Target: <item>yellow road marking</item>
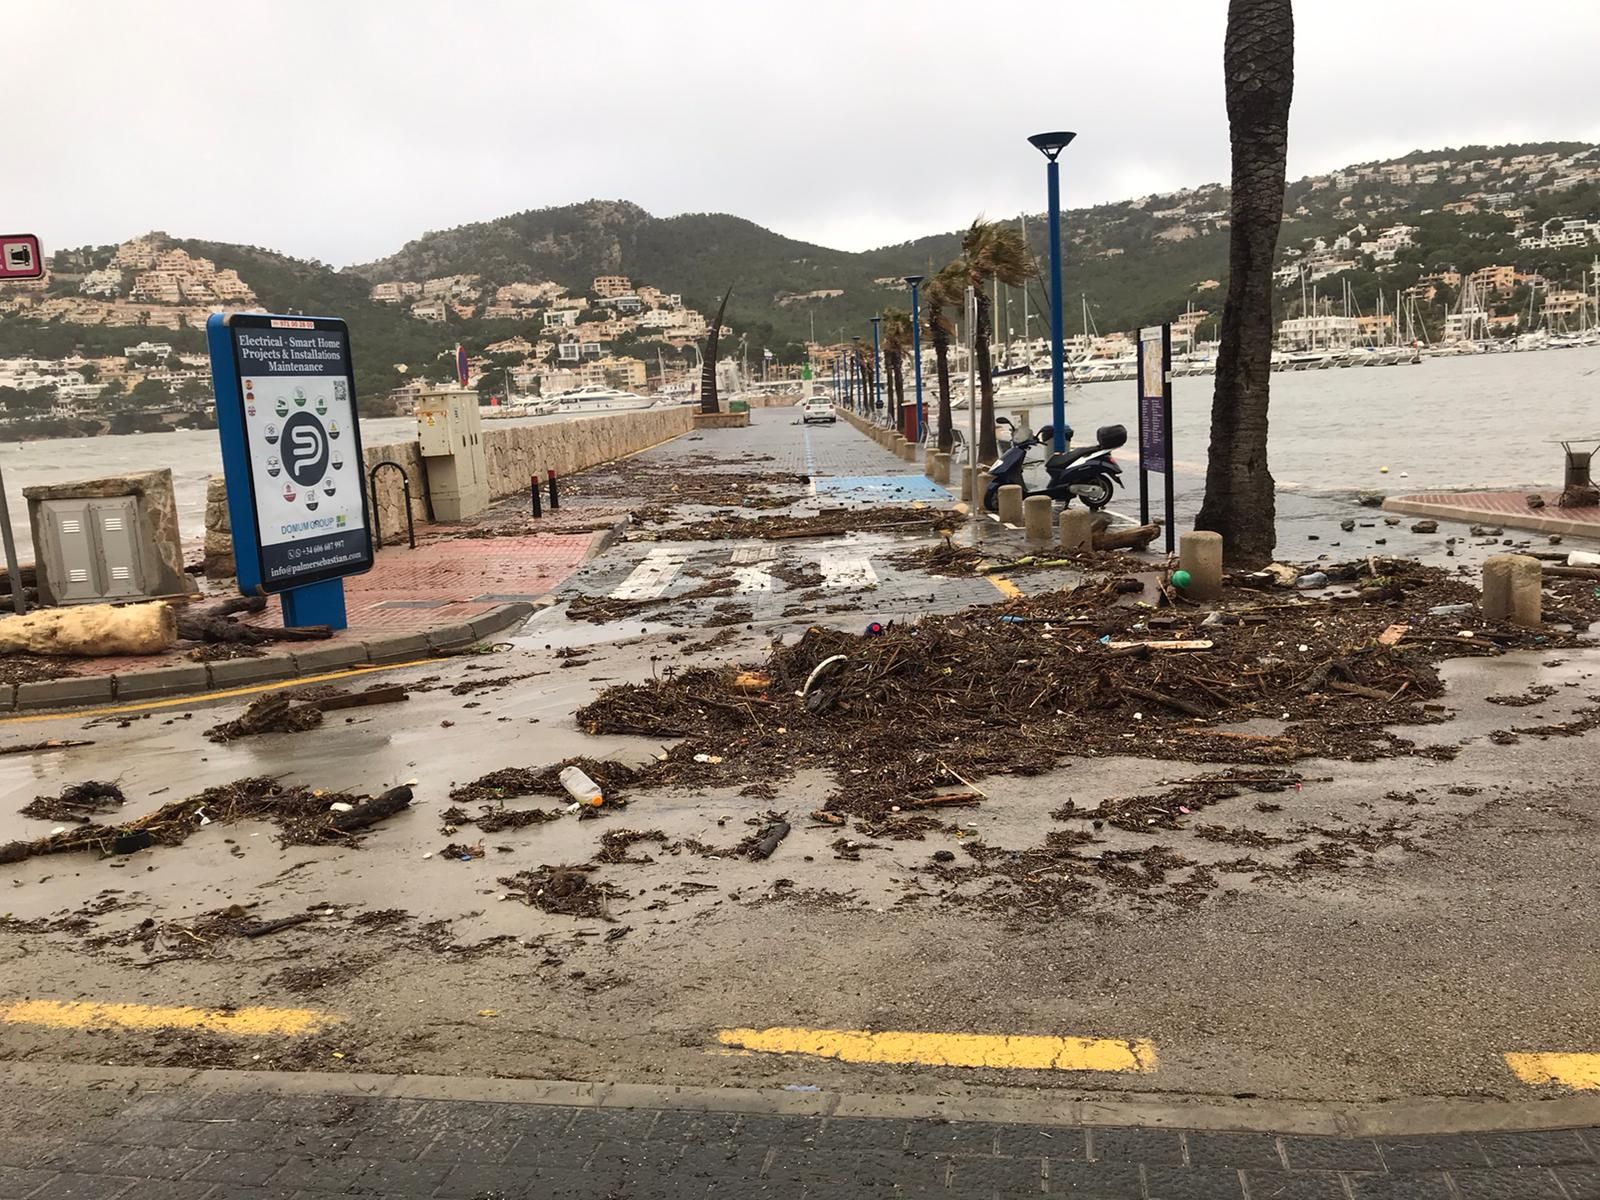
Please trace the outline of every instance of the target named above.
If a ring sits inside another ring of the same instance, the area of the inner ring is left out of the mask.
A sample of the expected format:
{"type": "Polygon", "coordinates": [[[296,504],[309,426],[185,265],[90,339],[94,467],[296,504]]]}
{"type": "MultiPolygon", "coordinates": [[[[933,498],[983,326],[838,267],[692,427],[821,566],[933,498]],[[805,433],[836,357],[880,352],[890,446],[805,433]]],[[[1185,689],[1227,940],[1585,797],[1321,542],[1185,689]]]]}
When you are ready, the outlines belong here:
{"type": "Polygon", "coordinates": [[[51,720],[101,717],[161,708],[190,706],[210,701],[234,698],[264,692],[328,682],[393,670],[441,663],[440,657],[393,664],[371,665],[312,676],[307,676],[206,693],[190,694],[178,697],[87,709],[73,709],[0,718],[0,725],[51,720]]]}
{"type": "Polygon", "coordinates": [[[1581,1090],[1600,1090],[1600,1053],[1505,1053],[1504,1058],[1510,1068],[1522,1082],[1533,1085],[1558,1084],[1581,1090]]]}
{"type": "Polygon", "coordinates": [[[242,1035],[294,1035],[317,1032],[342,1020],[338,1015],[307,1009],[252,1007],[222,1010],[182,1006],[160,1006],[139,1004],[41,1000],[22,1000],[0,1007],[0,1022],[64,1029],[101,1028],[156,1029],[195,1029],[242,1035]]]}
{"type": "Polygon", "coordinates": [[[849,1062],[1016,1069],[1133,1072],[1150,1073],[1157,1069],[1156,1045],[1148,1039],[1132,1040],[1020,1035],[993,1035],[926,1032],[827,1030],[779,1027],[759,1030],[750,1028],[724,1030],[718,1035],[722,1045],[772,1053],[813,1055],[849,1062]]]}
{"type": "Polygon", "coordinates": [[[984,577],[1004,596],[1008,598],[1015,598],[1023,595],[1022,589],[1010,580],[998,575],[988,575],[984,577]]]}

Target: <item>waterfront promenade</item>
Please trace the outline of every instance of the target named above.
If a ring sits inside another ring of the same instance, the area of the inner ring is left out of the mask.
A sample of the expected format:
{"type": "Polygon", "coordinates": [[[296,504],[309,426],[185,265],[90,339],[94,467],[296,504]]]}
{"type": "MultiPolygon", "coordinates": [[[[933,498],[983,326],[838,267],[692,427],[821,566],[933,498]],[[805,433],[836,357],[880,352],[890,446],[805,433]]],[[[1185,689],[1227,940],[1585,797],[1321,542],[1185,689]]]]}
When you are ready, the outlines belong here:
{"type": "Polygon", "coordinates": [[[776,679],[732,699],[705,689],[666,733],[638,698],[783,665],[773,648],[827,637],[863,663],[941,629],[929,693],[977,675],[1024,704],[1114,633],[1137,640],[1170,637],[1203,614],[1154,607],[1162,557],[940,574],[958,560],[1013,563],[1027,554],[1020,532],[962,514],[950,495],[846,424],[807,428],[778,408],[739,428],[693,433],[571,479],[554,534],[508,503],[478,525],[379,554],[384,599],[354,603],[375,637],[390,613],[465,617],[458,605],[530,605],[468,646],[350,670],[332,686],[400,685],[406,702],[330,712],[317,728],[216,741],[205,735],[261,695],[249,685],[0,717],[0,760],[0,843],[47,837],[63,822],[16,810],[85,780],[116,781],[124,820],[172,805],[168,838],[131,854],[39,854],[7,865],[0,1077],[27,1099],[0,1126],[0,1196],[651,1196],[655,1195],[1578,1196],[1595,1180],[1596,976],[1592,914],[1581,898],[1598,845],[1593,812],[1595,650],[1552,626],[1524,643],[1460,609],[1432,617],[1434,591],[1475,595],[1474,563],[1497,548],[1447,525],[1429,535],[1334,499],[1285,497],[1286,558],[1305,563],[1415,555],[1449,570],[1370,607],[1276,591],[1230,597],[1255,622],[1206,627],[1213,649],[1138,663],[1144,691],[1193,703],[1245,673],[1335,653],[1374,663],[1377,633],[1405,623],[1417,634],[1367,679],[1410,681],[1371,695],[1289,686],[1211,726],[1144,699],[1122,706],[1089,676],[1059,699],[951,740],[925,765],[870,705],[808,715],[776,679]],[[337,804],[409,786],[410,807],[351,837],[307,839],[264,809],[235,813],[250,779],[337,804]],[[607,804],[581,820],[547,770],[575,756],[603,776],[607,804]],[[944,762],[954,805],[919,809],[920,778],[944,762]],[[1433,694],[1429,646],[1480,630],[1473,656],[1442,658],[1433,694]],[[1065,715],[1087,722],[1048,756],[1030,731],[1065,715]],[[573,543],[549,559],[526,553],[541,537],[573,543]],[[1084,615],[1055,608],[1080,583],[1084,615]]]}

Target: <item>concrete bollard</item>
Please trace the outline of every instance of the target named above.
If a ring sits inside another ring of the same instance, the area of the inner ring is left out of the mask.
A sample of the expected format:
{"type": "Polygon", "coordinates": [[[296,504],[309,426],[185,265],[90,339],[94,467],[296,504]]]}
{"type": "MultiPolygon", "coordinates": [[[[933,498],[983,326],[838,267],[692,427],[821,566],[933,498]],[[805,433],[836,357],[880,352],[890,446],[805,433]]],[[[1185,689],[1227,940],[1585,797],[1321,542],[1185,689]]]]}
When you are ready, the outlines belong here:
{"type": "Polygon", "coordinates": [[[973,503],[976,510],[983,511],[991,481],[991,477],[986,469],[974,468],[973,503]]]}
{"type": "Polygon", "coordinates": [[[1527,628],[1540,627],[1542,615],[1541,568],[1539,560],[1523,555],[1506,554],[1487,557],[1483,564],[1482,609],[1485,620],[1504,621],[1527,628]]]}
{"type": "Polygon", "coordinates": [[[916,442],[901,438],[899,442],[899,452],[902,459],[908,462],[916,462],[919,448],[916,442]]]}
{"type": "Polygon", "coordinates": [[[924,476],[930,480],[935,479],[935,465],[936,451],[930,448],[924,450],[923,456],[924,462],[924,476]]]}
{"type": "Polygon", "coordinates": [[[1025,535],[1027,540],[1032,543],[1044,544],[1050,540],[1052,519],[1053,501],[1048,495],[1035,495],[1025,497],[1023,506],[1025,535]]]}
{"type": "Polygon", "coordinates": [[[936,483],[948,486],[951,482],[951,472],[952,466],[950,454],[934,452],[934,471],[933,478],[936,483]]]}
{"type": "Polygon", "coordinates": [[[1194,531],[1181,534],[1179,538],[1179,567],[1189,573],[1190,581],[1182,593],[1194,600],[1205,601],[1217,599],[1222,591],[1223,540],[1220,534],[1207,531],[1194,531]]]}
{"type": "Polygon", "coordinates": [[[1059,521],[1059,538],[1062,549],[1069,551],[1087,550],[1092,549],[1093,533],[1092,513],[1083,509],[1066,508],[1061,514],[1059,521]]]}
{"type": "Polygon", "coordinates": [[[1006,525],[1017,526],[1023,524],[1023,511],[1024,491],[1020,485],[1010,484],[1001,486],[998,492],[998,512],[1001,522],[1006,525]]]}

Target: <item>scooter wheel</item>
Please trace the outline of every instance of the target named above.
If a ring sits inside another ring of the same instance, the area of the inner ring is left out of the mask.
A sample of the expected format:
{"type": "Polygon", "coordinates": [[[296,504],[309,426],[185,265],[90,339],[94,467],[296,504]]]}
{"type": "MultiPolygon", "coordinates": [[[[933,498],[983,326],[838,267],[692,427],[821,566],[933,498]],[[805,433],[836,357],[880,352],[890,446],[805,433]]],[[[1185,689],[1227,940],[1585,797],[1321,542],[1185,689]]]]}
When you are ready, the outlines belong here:
{"type": "Polygon", "coordinates": [[[1082,485],[1087,489],[1093,487],[1093,491],[1076,493],[1091,512],[1098,512],[1107,506],[1113,497],[1113,489],[1109,481],[1103,480],[1096,480],[1091,484],[1082,485]]]}

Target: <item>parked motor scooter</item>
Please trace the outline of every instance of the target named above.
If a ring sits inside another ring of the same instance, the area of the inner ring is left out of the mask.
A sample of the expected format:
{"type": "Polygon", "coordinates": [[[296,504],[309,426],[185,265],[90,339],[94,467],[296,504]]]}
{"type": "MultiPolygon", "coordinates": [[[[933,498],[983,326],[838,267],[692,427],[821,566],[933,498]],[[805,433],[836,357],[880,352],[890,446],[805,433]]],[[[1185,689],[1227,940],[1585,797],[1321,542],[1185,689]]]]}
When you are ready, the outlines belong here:
{"type": "Polygon", "coordinates": [[[1094,445],[1071,449],[1072,429],[1066,428],[1067,449],[1050,455],[1044,463],[1049,482],[1044,488],[1029,490],[1025,478],[1028,451],[1053,440],[1054,428],[1046,425],[1031,437],[1016,441],[990,469],[991,480],[984,497],[984,507],[989,511],[997,511],[999,488],[1009,485],[1023,486],[1025,495],[1045,494],[1067,506],[1076,497],[1091,511],[1098,511],[1110,503],[1115,487],[1122,486],[1121,471],[1111,452],[1127,443],[1126,427],[1119,424],[1099,427],[1094,445]]]}

